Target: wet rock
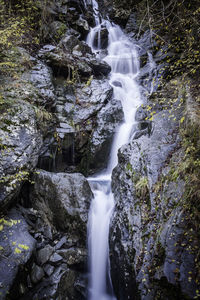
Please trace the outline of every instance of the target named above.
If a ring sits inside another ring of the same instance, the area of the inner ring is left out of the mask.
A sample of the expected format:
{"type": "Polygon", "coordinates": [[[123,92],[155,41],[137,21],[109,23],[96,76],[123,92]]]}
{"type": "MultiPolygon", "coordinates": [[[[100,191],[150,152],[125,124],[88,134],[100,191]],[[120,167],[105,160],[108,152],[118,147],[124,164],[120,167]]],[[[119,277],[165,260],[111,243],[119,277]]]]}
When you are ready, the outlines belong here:
{"type": "Polygon", "coordinates": [[[68,265],[71,266],[80,264],[84,266],[85,263],[86,265],[87,257],[87,253],[85,249],[81,248],[69,248],[71,249],[67,249],[59,250],[58,252],[65,260],[68,265]]]}
{"type": "Polygon", "coordinates": [[[152,51],[152,48],[157,46],[157,45],[156,41],[151,38],[151,34],[150,34],[149,30],[146,30],[140,37],[139,41],[138,42],[140,47],[139,48],[139,54],[140,56],[145,55],[148,51],[152,51]]]}
{"type": "MultiPolygon", "coordinates": [[[[61,141],[60,144],[62,148],[62,152],[57,152],[54,162],[55,164],[55,169],[51,169],[49,170],[63,171],[70,166],[74,166],[74,164],[79,164],[85,152],[87,151],[91,133],[94,127],[96,127],[96,117],[99,111],[111,100],[113,91],[107,80],[96,80],[91,77],[87,84],[76,84],[76,92],[67,85],[61,79],[56,88],[56,93],[58,100],[56,107],[56,113],[59,124],[56,130],[61,141]],[[59,109],[57,110],[58,105],[59,109]]],[[[51,157],[47,155],[47,160],[53,161],[51,157]]]]}
{"type": "Polygon", "coordinates": [[[149,114],[145,108],[140,106],[137,110],[136,112],[135,119],[137,122],[144,121],[148,116],[149,118],[149,114]]]}
{"type": "Polygon", "coordinates": [[[55,249],[57,250],[61,248],[61,247],[67,243],[67,239],[65,235],[64,237],[62,237],[60,241],[55,245],[55,249]]]}
{"type": "MultiPolygon", "coordinates": [[[[57,299],[58,295],[63,295],[62,291],[58,289],[61,277],[68,271],[66,265],[62,265],[62,266],[56,268],[53,273],[47,278],[43,277],[43,280],[39,282],[21,297],[22,300],[31,299],[41,299],[41,300],[46,298],[49,299],[57,299]]],[[[63,290],[65,290],[64,287],[63,290]]]]}
{"type": "Polygon", "coordinates": [[[1,299],[5,299],[15,279],[20,268],[26,264],[30,258],[35,248],[35,241],[29,233],[28,230],[28,226],[25,220],[20,213],[20,212],[15,209],[11,209],[1,220],[0,227],[1,225],[0,236],[0,252],[1,257],[0,266],[0,273],[1,283],[0,287],[1,299]]]}
{"type": "Polygon", "coordinates": [[[106,49],[108,46],[108,32],[107,28],[103,27],[102,28],[100,31],[100,34],[97,32],[94,39],[94,43],[93,46],[97,48],[98,47],[100,46],[100,49],[106,49]],[[99,41],[100,38],[100,45],[98,45],[99,41]]]}
{"type": "Polygon", "coordinates": [[[131,34],[131,38],[132,36],[133,38],[138,31],[138,29],[139,29],[136,21],[137,19],[136,13],[131,13],[128,20],[126,25],[125,30],[130,36],[131,34]]]}
{"type": "Polygon", "coordinates": [[[111,70],[111,68],[107,63],[96,58],[91,58],[89,62],[89,64],[90,64],[93,71],[94,75],[99,76],[105,75],[103,76],[105,76],[109,74],[111,70]]]}
{"type": "Polygon", "coordinates": [[[37,265],[33,265],[33,266],[31,274],[31,279],[34,284],[40,281],[45,275],[43,269],[37,265]]]}
{"type": "Polygon", "coordinates": [[[149,138],[153,132],[154,128],[154,123],[150,122],[152,121],[147,120],[145,121],[138,122],[138,124],[134,126],[132,131],[131,134],[132,139],[136,139],[135,140],[139,138],[144,135],[147,135],[149,138]]]}
{"type": "Polygon", "coordinates": [[[66,24],[63,23],[59,21],[54,21],[50,24],[49,29],[49,33],[50,37],[54,42],[56,41],[60,41],[60,40],[67,30],[67,28],[66,24]]]}
{"type": "Polygon", "coordinates": [[[49,108],[55,105],[55,101],[54,88],[52,82],[52,73],[51,69],[41,62],[38,61],[38,62],[33,68],[30,74],[30,80],[39,91],[41,98],[39,98],[39,104],[49,108]]]}
{"type": "Polygon", "coordinates": [[[37,252],[37,261],[39,265],[42,265],[46,263],[49,259],[53,252],[53,248],[49,245],[46,246],[37,252]]]}
{"type": "MultiPolygon", "coordinates": [[[[118,153],[119,165],[114,169],[112,185],[116,203],[112,222],[110,238],[111,254],[111,266],[114,289],[118,298],[131,299],[155,299],[159,294],[162,299],[192,299],[197,288],[195,280],[189,279],[186,283],[186,278],[190,268],[194,270],[195,254],[187,252],[189,242],[194,246],[197,240],[194,236],[190,240],[184,237],[188,235],[187,214],[183,209],[180,201],[183,197],[184,189],[184,182],[179,178],[174,182],[170,175],[171,166],[176,166],[176,162],[181,160],[183,154],[181,150],[178,150],[180,139],[178,131],[182,110],[181,105],[176,104],[180,106],[175,111],[175,118],[171,122],[169,110],[157,112],[153,121],[154,127],[150,137],[144,135],[121,148],[118,153]]],[[[145,112],[140,107],[136,115],[140,125],[144,122],[145,112]]],[[[173,82],[167,87],[173,89],[173,82]]]]}
{"type": "Polygon", "coordinates": [[[73,270],[69,270],[69,271],[64,273],[60,280],[58,292],[62,293],[66,300],[67,299],[73,300],[80,299],[85,299],[75,287],[75,283],[77,280],[77,272],[73,270]]]}
{"type": "Polygon", "coordinates": [[[43,268],[45,272],[47,275],[47,276],[51,276],[54,271],[55,267],[49,264],[46,264],[43,268]]]}
{"type": "Polygon", "coordinates": [[[1,124],[0,127],[0,131],[3,155],[0,164],[0,171],[2,183],[1,182],[0,204],[1,208],[9,205],[13,201],[13,197],[17,195],[23,182],[28,178],[29,171],[33,169],[37,164],[38,159],[42,143],[42,135],[38,128],[36,113],[32,106],[26,102],[18,100],[19,101],[12,100],[6,113],[1,115],[0,120],[1,124]]]}
{"type": "Polygon", "coordinates": [[[117,87],[122,87],[122,84],[118,81],[113,81],[112,84],[113,85],[117,87]]]}
{"type": "Polygon", "coordinates": [[[89,185],[83,175],[76,173],[71,174],[61,173],[51,173],[40,170],[39,174],[36,174],[34,179],[35,183],[31,193],[31,199],[33,207],[34,207],[40,211],[44,221],[48,224],[49,222],[61,229],[67,231],[69,237],[78,238],[80,243],[85,244],[86,239],[88,211],[92,195],[89,185]]]}
{"type": "Polygon", "coordinates": [[[95,25],[95,20],[94,15],[92,9],[91,10],[89,4],[88,7],[86,14],[85,12],[85,18],[87,21],[90,27],[95,27],[96,23],[95,25]]]}
{"type": "Polygon", "coordinates": [[[67,32],[67,33],[62,39],[59,44],[60,47],[64,47],[62,48],[72,53],[74,48],[76,47],[76,50],[81,52],[83,56],[84,55],[87,54],[87,53],[92,54],[91,48],[85,43],[87,42],[81,41],[79,40],[77,36],[71,35],[67,32]]]}
{"type": "Polygon", "coordinates": [[[81,17],[79,17],[79,19],[75,22],[77,30],[81,33],[82,40],[83,39],[85,39],[87,35],[88,34],[90,29],[89,25],[87,21],[81,17]]]}
{"type": "Polygon", "coordinates": [[[76,94],[78,99],[78,104],[77,102],[76,108],[73,113],[73,120],[75,124],[80,123],[85,120],[89,119],[92,115],[97,114],[98,111],[105,106],[105,105],[111,98],[113,90],[112,89],[107,80],[94,80],[96,79],[92,80],[90,85],[88,87],[87,85],[78,87],[77,90],[76,94]]]}
{"type": "Polygon", "coordinates": [[[54,253],[50,258],[50,260],[49,260],[52,264],[56,264],[62,261],[62,256],[58,255],[60,254],[54,253]]]}
{"type": "Polygon", "coordinates": [[[113,137],[118,128],[120,123],[124,120],[124,116],[122,106],[120,101],[113,99],[103,108],[100,111],[97,116],[97,126],[93,133],[91,137],[90,144],[90,148],[87,154],[89,157],[85,158],[89,161],[89,169],[96,171],[105,168],[107,163],[108,156],[110,152],[110,149],[113,137]]]}
{"type": "MultiPolygon", "coordinates": [[[[49,66],[51,66],[56,76],[61,75],[67,78],[72,78],[73,69],[77,70],[80,77],[87,77],[91,75],[100,76],[107,75],[111,70],[110,66],[105,62],[98,59],[93,55],[89,53],[82,56],[78,53],[81,51],[85,51],[89,48],[83,42],[82,45],[79,41],[79,47],[76,51],[71,54],[71,50],[65,48],[64,50],[58,47],[48,52],[46,45],[41,49],[39,53],[39,57],[43,58],[49,66]]],[[[73,45],[75,37],[74,38],[70,38],[73,45]]],[[[70,42],[70,40],[67,41],[70,42]]]]}
{"type": "Polygon", "coordinates": [[[71,55],[70,51],[65,49],[65,51],[59,48],[58,47],[50,51],[48,51],[46,46],[40,50],[39,56],[44,59],[45,59],[46,63],[53,69],[53,72],[55,76],[59,76],[61,75],[65,77],[66,78],[71,78],[72,76],[72,71],[75,67],[77,68],[80,75],[81,76],[88,76],[92,73],[92,69],[91,68],[88,64],[85,58],[76,58],[71,55]]]}

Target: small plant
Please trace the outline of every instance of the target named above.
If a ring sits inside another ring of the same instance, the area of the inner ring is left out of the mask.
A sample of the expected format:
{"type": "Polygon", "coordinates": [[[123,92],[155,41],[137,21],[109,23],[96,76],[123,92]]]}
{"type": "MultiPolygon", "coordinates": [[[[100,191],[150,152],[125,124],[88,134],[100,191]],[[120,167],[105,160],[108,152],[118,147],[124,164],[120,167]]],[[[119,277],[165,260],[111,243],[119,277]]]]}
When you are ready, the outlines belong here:
{"type": "Polygon", "coordinates": [[[135,186],[136,190],[136,194],[138,197],[143,199],[148,195],[149,191],[148,184],[148,180],[147,176],[144,176],[140,178],[137,182],[135,186]]]}
{"type": "Polygon", "coordinates": [[[44,109],[45,108],[40,107],[36,107],[35,105],[34,109],[36,114],[36,116],[39,122],[43,121],[41,122],[50,121],[52,118],[52,114],[44,109]]]}

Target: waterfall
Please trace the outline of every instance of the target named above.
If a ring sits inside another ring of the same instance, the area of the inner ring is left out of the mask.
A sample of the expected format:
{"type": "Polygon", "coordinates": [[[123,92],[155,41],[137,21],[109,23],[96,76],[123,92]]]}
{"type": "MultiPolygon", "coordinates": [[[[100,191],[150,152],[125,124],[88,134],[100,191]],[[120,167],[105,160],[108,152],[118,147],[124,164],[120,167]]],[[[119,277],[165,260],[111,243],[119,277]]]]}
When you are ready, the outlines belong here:
{"type": "Polygon", "coordinates": [[[119,26],[112,24],[108,21],[103,19],[101,24],[98,14],[98,6],[97,1],[93,0],[93,5],[96,22],[96,26],[92,28],[87,38],[87,42],[91,47],[94,52],[100,51],[100,37],[101,27],[105,25],[109,33],[108,40],[108,54],[104,59],[111,67],[111,72],[109,81],[113,89],[115,99],[121,100],[123,108],[125,119],[124,123],[119,127],[113,142],[106,171],[89,178],[88,179],[94,194],[90,209],[88,227],[88,241],[89,253],[90,273],[89,296],[89,300],[112,300],[117,299],[114,297],[110,275],[109,256],[109,226],[110,220],[114,207],[114,201],[111,189],[111,176],[112,170],[117,164],[117,154],[118,150],[121,146],[129,141],[132,129],[135,122],[135,115],[137,107],[141,104],[141,100],[139,87],[136,81],[137,76],[139,72],[139,61],[136,46],[128,39],[119,26]],[[94,48],[94,40],[98,34],[98,42],[94,48]]]}

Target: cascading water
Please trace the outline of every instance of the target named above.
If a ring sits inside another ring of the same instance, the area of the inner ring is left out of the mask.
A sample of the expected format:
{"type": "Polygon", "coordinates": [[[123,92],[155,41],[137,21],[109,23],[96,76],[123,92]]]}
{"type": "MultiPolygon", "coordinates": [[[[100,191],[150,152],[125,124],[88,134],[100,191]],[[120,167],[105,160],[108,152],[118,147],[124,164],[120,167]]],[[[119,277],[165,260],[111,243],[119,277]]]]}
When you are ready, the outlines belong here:
{"type": "Polygon", "coordinates": [[[135,113],[137,108],[141,103],[139,87],[136,80],[139,70],[139,62],[136,47],[128,39],[118,25],[116,25],[104,20],[100,24],[100,18],[97,16],[98,8],[97,2],[94,0],[93,4],[96,21],[96,27],[92,28],[88,36],[87,41],[95,53],[100,47],[100,33],[102,24],[106,27],[109,33],[108,54],[104,59],[111,67],[110,83],[113,88],[115,98],[121,100],[124,112],[125,121],[120,127],[115,136],[111,151],[107,169],[102,173],[93,177],[88,178],[94,194],[94,198],[91,204],[88,227],[88,240],[89,250],[90,270],[91,276],[89,290],[89,300],[114,300],[115,298],[113,294],[112,285],[110,277],[109,254],[109,244],[108,240],[109,232],[109,225],[114,206],[114,201],[111,189],[111,176],[112,170],[117,164],[117,152],[120,147],[129,141],[132,129],[135,122],[135,113]],[[98,40],[97,46],[93,46],[97,34],[98,40]]]}

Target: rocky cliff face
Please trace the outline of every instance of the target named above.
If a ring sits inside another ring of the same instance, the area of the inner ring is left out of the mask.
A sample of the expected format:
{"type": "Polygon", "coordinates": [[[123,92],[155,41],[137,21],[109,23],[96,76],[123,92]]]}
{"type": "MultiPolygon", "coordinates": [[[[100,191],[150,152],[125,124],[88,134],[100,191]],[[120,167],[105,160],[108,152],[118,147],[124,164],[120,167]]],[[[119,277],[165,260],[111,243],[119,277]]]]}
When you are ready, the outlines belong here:
{"type": "Polygon", "coordinates": [[[118,154],[119,163],[113,172],[113,190],[115,197],[116,205],[111,227],[110,239],[111,253],[111,264],[113,281],[118,299],[195,299],[199,287],[198,280],[198,249],[199,237],[191,218],[192,214],[185,199],[185,182],[181,177],[180,163],[184,156],[183,150],[180,146],[179,122],[182,110],[180,105],[175,114],[176,121],[169,119],[169,110],[158,112],[154,120],[154,127],[150,136],[143,136],[138,139],[133,139],[131,143],[121,148],[118,154]],[[120,271],[117,272],[118,266],[120,271]]]}
{"type": "MultiPolygon", "coordinates": [[[[191,208],[193,201],[191,197],[191,189],[190,172],[196,173],[195,168],[187,168],[197,156],[187,155],[190,147],[198,142],[199,134],[195,134],[198,122],[196,116],[199,110],[198,99],[191,98],[192,83],[186,86],[179,76],[163,82],[162,77],[167,75],[163,71],[171,54],[169,49],[165,51],[156,46],[156,41],[150,41],[147,30],[139,39],[141,59],[140,81],[145,90],[144,97],[144,104],[138,110],[136,114],[137,125],[133,132],[131,142],[120,149],[118,153],[118,166],[113,170],[112,179],[112,188],[116,203],[111,225],[110,240],[110,246],[111,272],[114,288],[118,299],[197,299],[199,295],[199,269],[198,265],[199,255],[198,248],[199,238],[195,214],[199,212],[196,195],[195,200],[196,210],[191,208]]],[[[137,29],[131,15],[125,30],[132,35],[133,28],[137,29]]]]}
{"type": "Polygon", "coordinates": [[[23,48],[17,47],[10,49],[6,55],[10,63],[17,67],[15,72],[1,75],[0,111],[1,109],[0,128],[1,135],[0,144],[1,153],[0,168],[1,177],[0,184],[0,206],[2,213],[0,220],[1,241],[0,245],[1,267],[0,282],[0,298],[19,299],[85,299],[87,295],[87,242],[87,222],[90,203],[93,196],[89,186],[84,176],[78,173],[55,173],[46,171],[73,171],[80,170],[85,174],[93,172],[104,167],[105,161],[99,159],[99,165],[95,164],[96,156],[108,156],[110,146],[116,127],[123,119],[121,103],[112,98],[112,89],[105,77],[110,71],[110,67],[95,56],[84,40],[89,30],[89,24],[94,24],[92,8],[86,10],[84,4],[80,1],[51,1],[46,13],[49,17],[47,27],[43,26],[41,30],[45,44],[38,51],[31,54],[23,48]],[[35,170],[37,165],[45,170],[35,170]],[[116,115],[112,117],[112,106],[116,115]],[[63,23],[64,18],[68,20],[68,24],[63,23]]]}

